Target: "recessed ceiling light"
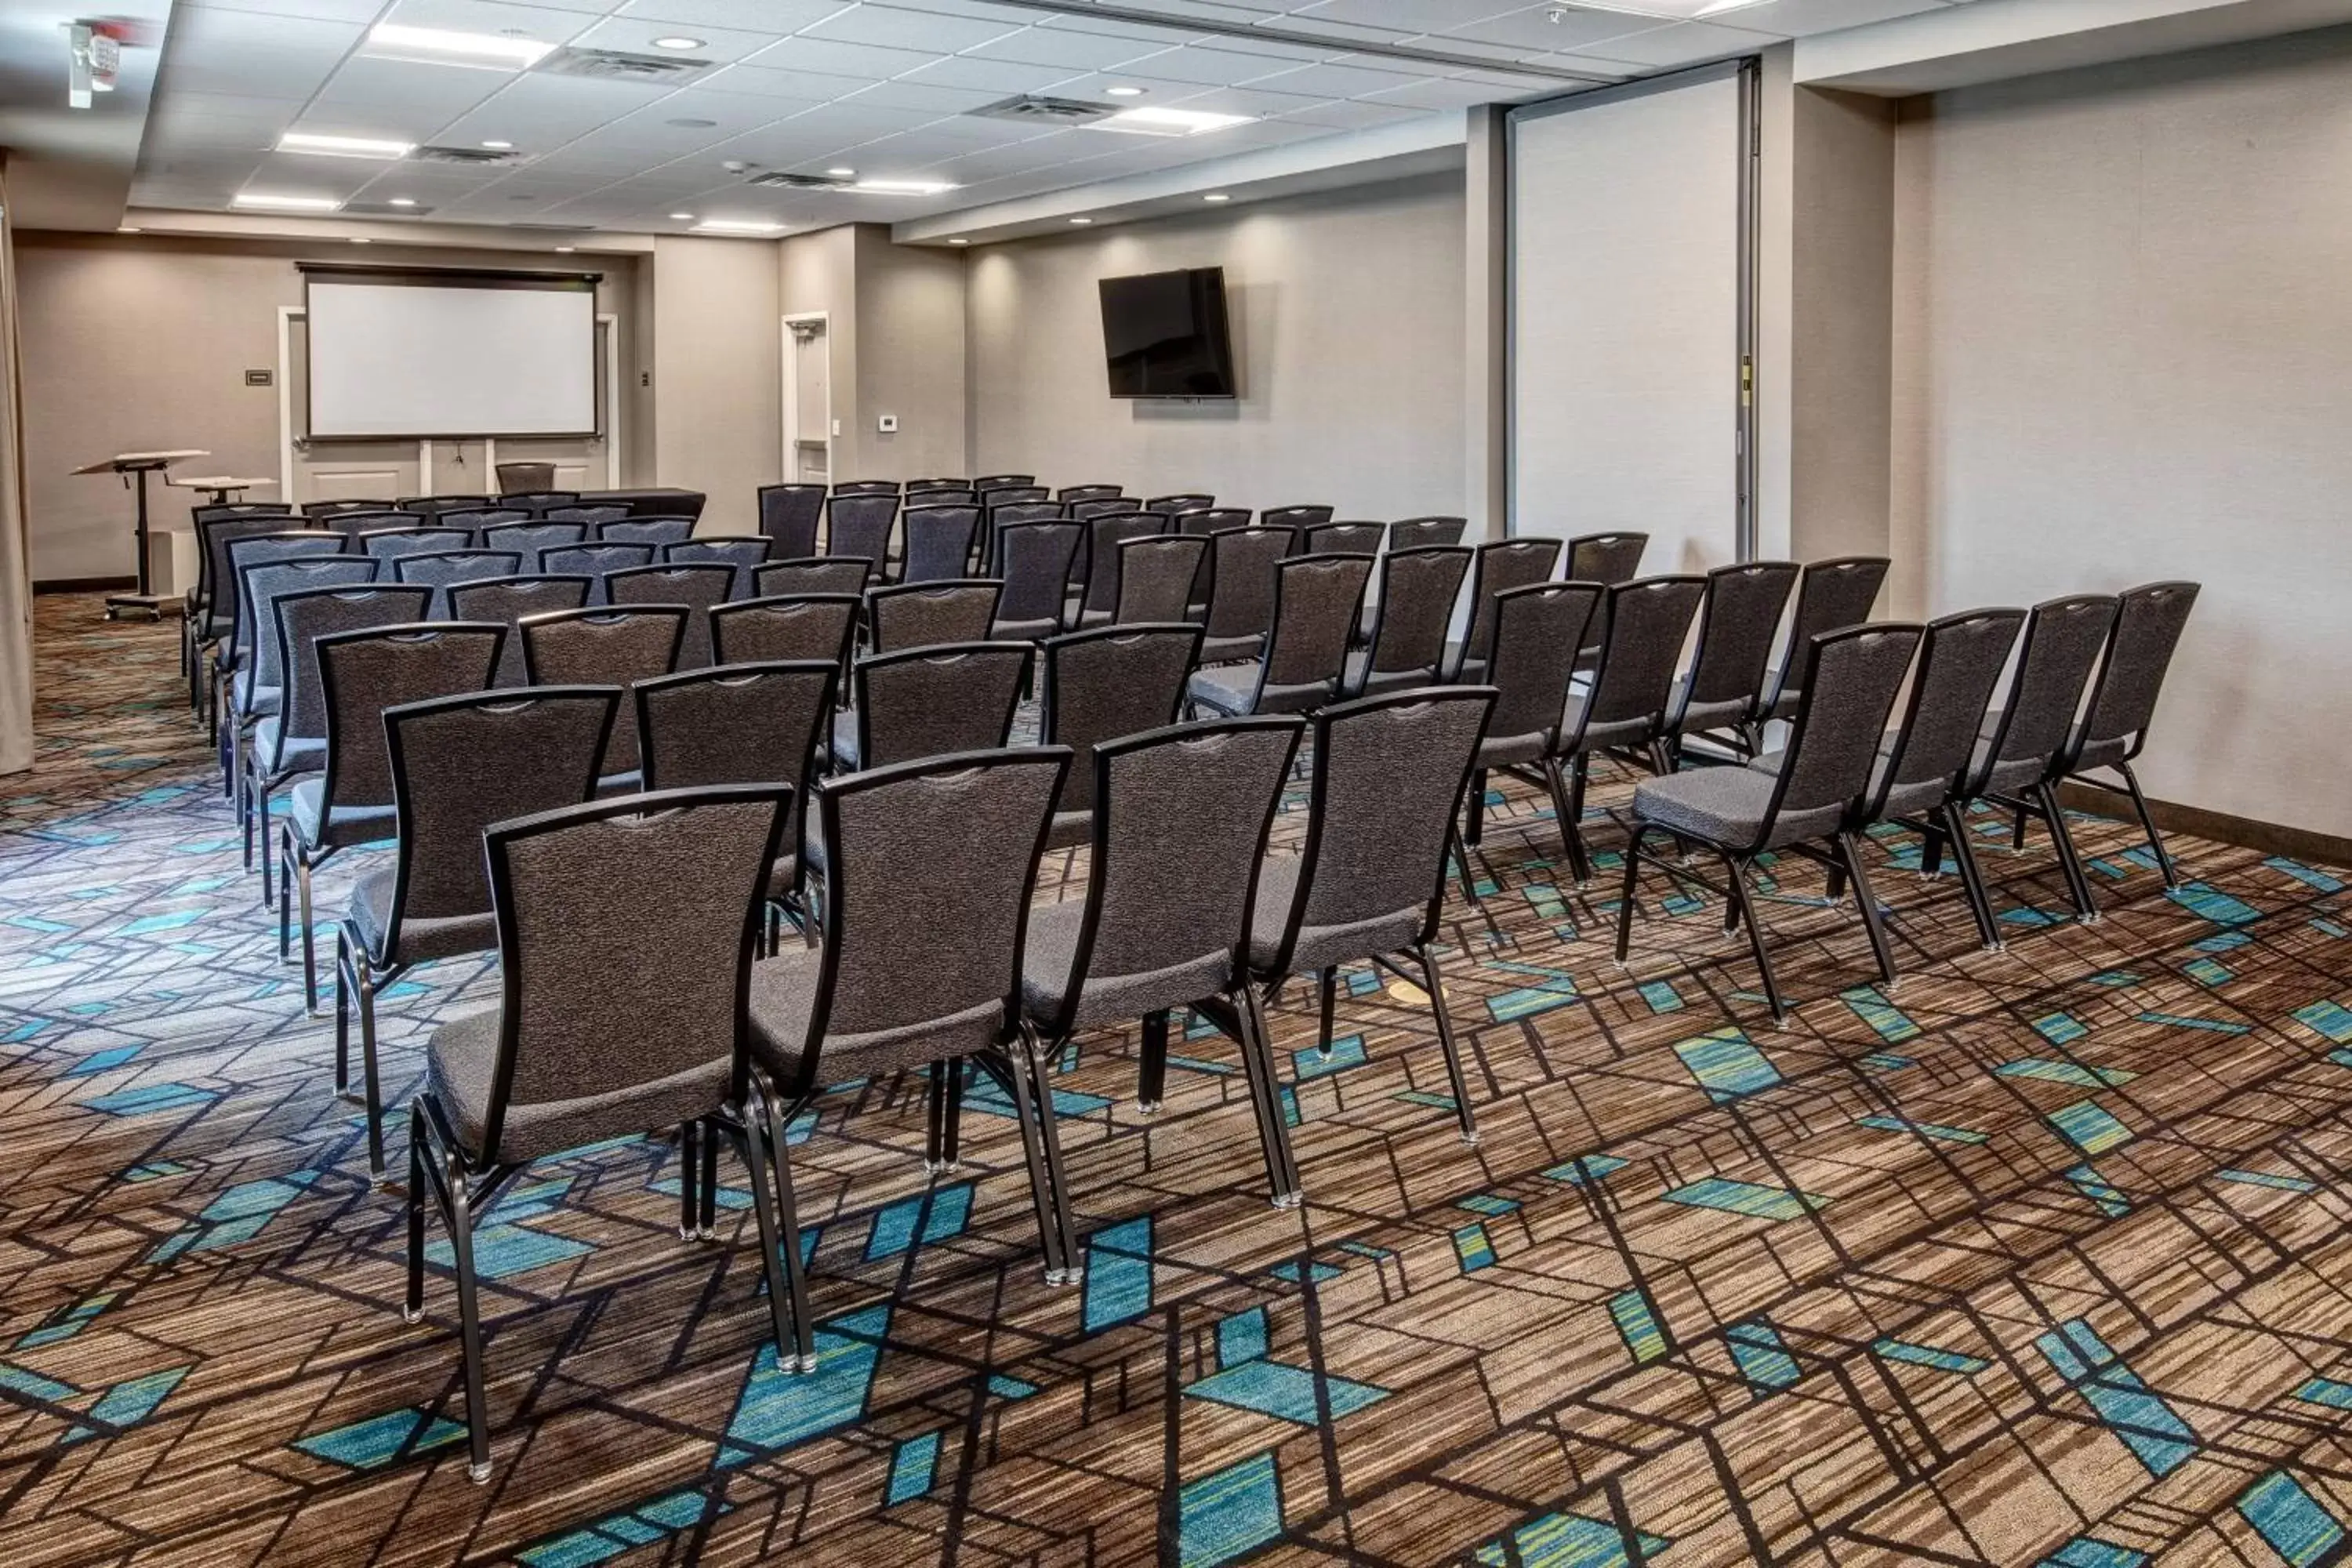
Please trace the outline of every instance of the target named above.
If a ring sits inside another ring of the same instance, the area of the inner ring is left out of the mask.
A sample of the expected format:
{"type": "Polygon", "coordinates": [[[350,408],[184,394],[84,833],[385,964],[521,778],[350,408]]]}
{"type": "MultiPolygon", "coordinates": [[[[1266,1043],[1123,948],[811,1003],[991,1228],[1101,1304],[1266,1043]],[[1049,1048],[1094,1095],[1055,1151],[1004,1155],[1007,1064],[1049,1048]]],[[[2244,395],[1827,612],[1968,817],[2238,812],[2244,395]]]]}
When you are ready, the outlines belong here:
{"type": "Polygon", "coordinates": [[[331,212],[341,209],[342,202],[337,198],[256,193],[241,193],[231,198],[231,207],[289,211],[331,212]]]}
{"type": "Polygon", "coordinates": [[[1093,129],[1139,134],[1171,137],[1189,136],[1223,129],[1250,121],[1251,116],[1154,106],[1128,109],[1090,123],[1093,129]]]}
{"type": "Polygon", "coordinates": [[[951,246],[967,246],[971,243],[968,238],[959,237],[951,237],[946,242],[951,246]]]}
{"type": "Polygon", "coordinates": [[[1114,86],[1104,89],[1108,96],[1121,98],[1139,97],[1144,95],[1147,89],[1134,86],[1114,86]]]}
{"type": "Polygon", "coordinates": [[[861,179],[845,187],[849,191],[865,194],[926,195],[940,194],[961,188],[952,183],[882,179],[861,179]]]}
{"type": "Polygon", "coordinates": [[[1220,192],[1204,194],[1202,200],[1209,203],[1225,203],[1231,199],[1228,194],[1220,192]]]}
{"type": "Polygon", "coordinates": [[[556,48],[555,45],[522,37],[504,37],[382,23],[370,30],[367,51],[440,63],[519,71],[534,65],[556,48]]]}
{"type": "Polygon", "coordinates": [[[512,150],[514,144],[511,141],[499,139],[483,140],[479,144],[484,150],[498,151],[512,150]]]}
{"type": "Polygon", "coordinates": [[[1073,216],[1068,221],[1072,226],[1088,226],[1094,221],[1091,217],[1082,216],[1073,216]]]}
{"type": "Polygon", "coordinates": [[[416,198],[402,197],[394,197],[389,199],[388,204],[393,206],[404,208],[416,206],[417,203],[416,198]]]}
{"type": "Polygon", "coordinates": [[[652,47],[665,50],[688,51],[704,47],[705,39],[684,36],[667,36],[651,39],[652,47]]]}
{"type": "Polygon", "coordinates": [[[138,234],[143,231],[137,226],[119,226],[117,232],[123,234],[138,234]]]}
{"type": "Polygon", "coordinates": [[[769,220],[707,218],[697,224],[693,232],[709,234],[751,237],[772,236],[782,232],[786,225],[769,220]]]}
{"type": "Polygon", "coordinates": [[[847,167],[835,167],[826,169],[824,173],[827,177],[845,179],[854,178],[856,174],[856,169],[847,167]]]}
{"type": "Polygon", "coordinates": [[[364,245],[373,243],[373,239],[368,237],[351,237],[349,242],[357,245],[364,245]]]}
{"type": "Polygon", "coordinates": [[[668,215],[673,221],[689,222],[693,221],[694,215],[684,212],[674,212],[668,215]]]}
{"type": "Polygon", "coordinates": [[[415,146],[406,141],[348,136],[289,131],[281,134],[276,145],[279,152],[371,159],[394,160],[404,158],[415,146]]]}
{"type": "Polygon", "coordinates": [[[554,247],[555,252],[559,254],[569,254],[573,253],[576,247],[572,246],[559,246],[554,247]]]}

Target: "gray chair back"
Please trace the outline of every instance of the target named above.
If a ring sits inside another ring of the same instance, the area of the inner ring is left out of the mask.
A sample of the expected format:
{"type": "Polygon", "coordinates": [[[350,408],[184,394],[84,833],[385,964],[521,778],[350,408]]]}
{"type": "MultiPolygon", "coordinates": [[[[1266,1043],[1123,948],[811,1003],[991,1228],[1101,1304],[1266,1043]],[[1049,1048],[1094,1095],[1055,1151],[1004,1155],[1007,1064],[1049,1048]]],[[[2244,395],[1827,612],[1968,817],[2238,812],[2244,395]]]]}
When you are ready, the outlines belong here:
{"type": "Polygon", "coordinates": [[[1299,527],[1295,551],[1301,554],[1322,553],[1379,553],[1386,531],[1386,524],[1375,521],[1326,521],[1299,527]]]}
{"type": "Polygon", "coordinates": [[[1193,582],[1208,552],[1209,540],[1165,533],[1124,541],[1118,548],[1117,564],[1118,589],[1112,620],[1120,625],[1176,622],[1184,619],[1193,582]]]}
{"type": "Polygon", "coordinates": [[[973,641],[876,655],[857,660],[853,669],[859,762],[866,769],[961,752],[1000,749],[1006,743],[1032,658],[1028,645],[973,641]]]}
{"type": "Polygon", "coordinates": [[[1567,570],[1564,575],[1570,580],[1598,582],[1611,586],[1630,582],[1637,578],[1649,535],[1635,531],[1613,531],[1576,537],[1566,542],[1567,570]]]}
{"type": "Polygon", "coordinates": [[[1118,602],[1119,546],[1129,540],[1161,534],[1167,520],[1151,512],[1129,510],[1098,514],[1087,520],[1085,536],[1073,568],[1084,584],[1079,612],[1113,611],[1118,602]]]}
{"type": "Polygon", "coordinates": [[[1177,624],[1103,626],[1053,637],[1044,642],[1039,736],[1044,743],[1070,747],[1074,761],[1056,807],[1056,815],[1091,810],[1094,803],[1093,751],[1102,742],[1165,727],[1175,722],[1203,634],[1197,625],[1177,624]]]}
{"type": "Polygon", "coordinates": [[[573,506],[580,502],[579,491],[559,490],[543,487],[535,487],[530,489],[511,490],[498,497],[498,503],[501,508],[525,510],[536,517],[553,508],[573,506]]]}
{"type": "Polygon", "coordinates": [[[241,568],[243,612],[240,616],[240,653],[247,651],[243,646],[244,627],[252,627],[250,656],[241,666],[237,686],[241,710],[256,688],[281,688],[285,682],[274,603],[282,595],[301,591],[369,584],[374,581],[376,563],[360,556],[301,554],[262,560],[241,568]]]}
{"type": "Polygon", "coordinates": [[[2118,601],[2113,595],[2080,595],[2042,602],[2030,611],[2015,679],[2006,705],[1979,754],[1960,795],[1965,798],[1993,793],[2012,795],[2042,784],[2062,762],[2085,689],[2114,621],[2118,601]]]}
{"type": "Polygon", "coordinates": [[[1137,502],[1132,498],[1118,497],[1107,497],[1096,500],[1062,503],[1066,516],[1082,522],[1095,516],[1139,510],[1137,502]]]}
{"type": "Polygon", "coordinates": [[[1050,1038],[1117,1012],[1134,1016],[1224,992],[1242,983],[1260,863],[1303,723],[1294,716],[1260,716],[1169,727],[1102,743],[1096,748],[1095,814],[1087,899],[1058,1014],[1045,1023],[1050,1038]]]}
{"type": "Polygon", "coordinates": [[[1768,666],[1789,599],[1802,570],[1793,562],[1756,562],[1720,567],[1706,574],[1696,648],[1674,728],[1688,735],[1745,722],[1762,700],[1768,666]]]}
{"type": "Polygon", "coordinates": [[[992,489],[1034,486],[1036,481],[1034,474],[1016,474],[1009,473],[981,477],[973,480],[973,489],[983,492],[992,489]]]}
{"type": "Polygon", "coordinates": [[[639,516],[632,515],[599,524],[594,536],[598,542],[643,544],[656,548],[681,542],[692,536],[696,524],[694,518],[677,516],[639,516]]]}
{"type": "Polygon", "coordinates": [[[700,1117],[733,1101],[740,1080],[762,888],[782,829],[788,788],[737,785],[648,795],[560,809],[499,824],[484,837],[504,986],[478,1165],[527,1159],[700,1117]]]}
{"type": "Polygon", "coordinates": [[[281,753],[287,740],[324,740],[328,732],[327,706],[317,645],[320,638],[423,620],[431,590],[362,582],[346,585],[306,588],[278,594],[273,600],[278,671],[284,677],[277,731],[281,753]]]}
{"type": "Polygon", "coordinates": [[[1456,666],[1457,671],[1484,662],[1491,650],[1494,625],[1494,599],[1499,593],[1551,579],[1562,548],[1559,541],[1537,537],[1496,541],[1476,547],[1472,574],[1470,618],[1456,666]]]}
{"type": "Polygon", "coordinates": [[[763,597],[860,594],[876,571],[877,563],[866,557],[819,557],[773,561],[755,569],[753,575],[753,595],[763,597]]]}
{"type": "Polygon", "coordinates": [[[470,494],[400,498],[396,503],[399,509],[427,516],[436,516],[444,512],[487,510],[491,506],[491,499],[488,495],[470,494]]]}
{"type": "Polygon", "coordinates": [[[1857,556],[1808,563],[1803,569],[1788,646],[1789,651],[1777,673],[1773,689],[1761,711],[1786,718],[1801,689],[1789,679],[1811,638],[1823,632],[1866,622],[1891,564],[1886,557],[1857,556]]]}
{"type": "Polygon", "coordinates": [[[1647,578],[1607,587],[1598,663],[1586,700],[1573,712],[1574,728],[1560,736],[1560,749],[1568,752],[1645,744],[1661,734],[1680,657],[1706,586],[1706,578],[1695,574],[1647,578]]]}
{"type": "Polygon", "coordinates": [[[1396,521],[1390,525],[1389,546],[1392,553],[1433,546],[1453,546],[1460,543],[1467,526],[1466,518],[1447,516],[1429,516],[1396,521]]]}
{"type": "Polygon", "coordinates": [[[730,566],[735,573],[727,595],[730,599],[748,598],[752,595],[755,573],[769,559],[771,542],[762,535],[739,536],[707,535],[663,546],[658,559],[666,565],[718,563],[730,566]]]}
{"type": "Polygon", "coordinates": [[[999,622],[1009,634],[1031,638],[1050,635],[1060,628],[1064,616],[1066,587],[1083,527],[1070,521],[1022,522],[999,528],[994,537],[994,561],[1003,588],[998,607],[999,622]]]}
{"type": "Polygon", "coordinates": [[[607,602],[614,607],[657,605],[685,606],[688,612],[673,668],[701,668],[711,662],[709,610],[728,601],[735,580],[735,568],[723,563],[635,567],[608,574],[604,581],[607,602]]]}
{"type": "Polygon", "coordinates": [[[840,668],[830,660],[749,663],[689,671],[638,682],[633,688],[633,706],[646,791],[746,784],[785,784],[791,789],[778,858],[797,855],[802,847],[802,820],[820,745],[827,735],[840,668]]]}
{"type": "Polygon", "coordinates": [[[392,562],[413,555],[445,553],[470,549],[475,538],[469,530],[438,528],[420,519],[408,526],[372,530],[362,533],[355,542],[359,552],[374,560],[392,562]]]}
{"type": "Polygon", "coordinates": [[[761,486],[758,492],[760,531],[771,541],[772,558],[779,560],[795,560],[815,555],[818,532],[828,489],[820,483],[790,483],[761,486]]]}
{"type": "Polygon", "coordinates": [[[405,584],[423,584],[436,589],[431,614],[435,619],[449,616],[448,587],[457,584],[512,576],[520,573],[524,557],[513,551],[463,550],[404,556],[394,562],[394,580],[405,584]]]}
{"type": "Polygon", "coordinates": [[[1927,623],[1907,708],[1892,746],[1880,765],[1874,789],[1858,819],[1861,823],[1925,815],[1941,805],[1956,788],[1971,760],[1994,695],[2027,616],[2022,609],[1995,608],[1963,612],[1927,623]]]}
{"type": "Polygon", "coordinates": [[[1566,710],[1578,654],[1608,592],[1599,584],[1580,583],[1541,583],[1506,591],[1496,598],[1496,634],[1484,684],[1495,692],[1484,760],[1489,765],[1538,760],[1554,743],[1566,710]]]}
{"type": "Polygon", "coordinates": [[[1458,545],[1392,549],[1381,561],[1381,590],[1375,613],[1366,668],[1367,685],[1421,677],[1435,682],[1442,675],[1454,606],[1471,563],[1473,552],[1458,545]]]}
{"type": "Polygon", "coordinates": [[[205,607],[202,640],[212,640],[227,635],[235,625],[237,609],[237,578],[230,558],[230,546],[238,541],[280,535],[299,539],[313,531],[304,527],[299,520],[282,512],[256,512],[200,520],[195,526],[203,545],[199,562],[199,595],[205,607]]]}
{"type": "Polygon", "coordinates": [[[2145,739],[2167,671],[2200,588],[2192,582],[2162,582],[2127,589],[2119,597],[2116,618],[2084,720],[2067,751],[2066,766],[2107,764],[2135,757],[2145,739]]]}
{"type": "Polygon", "coordinates": [[[1033,522],[1064,521],[1070,515],[1066,502],[1047,500],[1003,503],[990,506],[986,514],[991,531],[1000,531],[1008,527],[1033,522]]]}
{"type": "Polygon", "coordinates": [[[975,487],[975,492],[986,506],[1045,501],[1050,499],[1048,489],[1033,483],[1016,485],[994,484],[975,487]]]}
{"type": "MultiPolygon", "coordinates": [[[[1180,514],[1175,520],[1175,532],[1212,539],[1220,532],[1250,527],[1252,515],[1247,509],[1210,509],[1180,514]]],[[[1213,596],[1216,555],[1213,543],[1199,567],[1188,598],[1189,611],[1203,614],[1213,596]]],[[[1270,615],[1271,566],[1267,566],[1268,610],[1270,615]]]]}
{"type": "Polygon", "coordinates": [[[589,527],[583,522],[541,521],[501,524],[483,529],[479,538],[483,549],[515,551],[527,561],[535,562],[541,550],[584,543],[589,527]]]}
{"type": "Polygon", "coordinates": [[[1208,638],[1263,638],[1273,626],[1278,568],[1289,552],[1291,536],[1286,530],[1249,527],[1220,531],[1211,538],[1211,576],[1205,622],[1208,638]]]}
{"type": "MultiPolygon", "coordinates": [[[[524,617],[519,624],[530,686],[591,685],[625,689],[635,681],[673,672],[691,613],[683,605],[667,604],[586,608],[524,617]]],[[[609,747],[598,776],[626,774],[638,767],[634,724],[614,724],[609,747]]]]}
{"type": "Polygon", "coordinates": [[[555,481],[556,465],[552,462],[530,461],[497,462],[493,469],[501,491],[508,493],[542,491],[551,489],[555,481]]]}
{"type": "Polygon", "coordinates": [[[490,507],[477,510],[444,510],[437,513],[435,520],[439,526],[454,528],[462,527],[470,530],[478,538],[483,530],[490,527],[532,521],[531,513],[524,510],[490,507]]]}
{"type": "MultiPolygon", "coordinates": [[[[349,511],[381,511],[396,510],[392,500],[355,498],[319,500],[302,503],[298,510],[309,518],[323,518],[349,511]]],[[[283,513],[295,510],[281,502],[246,502],[198,509],[201,512],[223,515],[239,515],[252,511],[276,511],[283,513]]]]}
{"type": "Polygon", "coordinates": [[[593,542],[541,550],[536,564],[539,575],[585,576],[591,581],[589,605],[608,603],[605,579],[614,573],[650,565],[656,547],[646,544],[593,542]]]}
{"type": "Polygon", "coordinates": [[[311,526],[340,535],[352,542],[345,544],[346,551],[364,553],[364,547],[359,542],[371,533],[385,531],[408,531],[421,526],[424,521],[415,514],[388,510],[346,510],[322,516],[315,520],[311,526]]]}
{"type": "Polygon", "coordinates": [[[1337,693],[1344,679],[1346,657],[1374,559],[1366,555],[1319,555],[1286,558],[1276,568],[1276,614],[1267,642],[1254,711],[1301,711],[1322,704],[1337,693]]]}
{"type": "Polygon", "coordinates": [[[862,557],[873,562],[873,575],[879,577],[889,559],[900,500],[894,489],[877,492],[851,491],[838,486],[827,503],[826,554],[862,557]]]}
{"type": "Polygon", "coordinates": [[[962,578],[970,572],[981,515],[978,506],[971,504],[912,504],[911,500],[904,515],[905,552],[901,580],[908,583],[924,583],[962,578]]]}
{"type": "Polygon", "coordinates": [[[1144,502],[1144,510],[1172,515],[1209,509],[1216,505],[1213,495],[1202,492],[1181,492],[1150,499],[1144,502]]]}
{"type": "Polygon", "coordinates": [[[593,530],[607,523],[625,519],[629,514],[628,506],[621,503],[582,503],[546,508],[539,513],[540,521],[579,522],[593,530]]]}
{"type": "Polygon", "coordinates": [[[867,616],[875,653],[880,654],[945,644],[987,641],[996,617],[1002,584],[995,579],[957,579],[908,584],[871,590],[866,595],[867,616]]]}
{"type": "Polygon", "coordinates": [[[1068,502],[1116,499],[1123,494],[1122,485],[1108,483],[1089,483],[1061,488],[1056,493],[1056,499],[1064,502],[1068,502]]]}
{"type": "Polygon", "coordinates": [[[715,665],[822,660],[845,668],[857,622],[861,601],[855,594],[814,594],[803,595],[779,595],[738,601],[711,608],[709,614],[715,665]]]}
{"type": "Polygon", "coordinates": [[[511,692],[473,692],[402,705],[383,710],[396,823],[393,893],[379,962],[400,962],[402,930],[409,921],[481,919],[493,910],[482,834],[493,825],[589,799],[596,784],[596,766],[622,693],[614,686],[554,686],[511,692]]]}
{"type": "Polygon", "coordinates": [[[854,480],[835,483],[830,488],[834,496],[878,495],[898,495],[902,488],[898,480],[854,480]]]}
{"type": "Polygon", "coordinates": [[[857,1042],[860,1065],[884,1069],[987,1051],[1004,1041],[1017,1014],[1027,909],[1052,804],[1069,757],[1058,747],[961,753],[833,778],[815,786],[814,805],[824,849],[822,955],[807,1037],[799,1050],[800,1077],[782,1090],[793,1098],[821,1082],[821,1055],[826,1040],[857,1042]]]}
{"type": "Polygon", "coordinates": [[[1852,626],[1816,637],[1805,654],[1801,699],[1771,801],[1753,848],[1761,849],[1831,835],[1844,826],[1872,783],[1887,720],[1925,629],[1912,623],[1880,623],[1852,626]]]}
{"type": "MultiPolygon", "coordinates": [[[[325,717],[326,751],[320,829],[328,842],[336,807],[389,807],[395,795],[385,711],[445,697],[481,692],[488,686],[509,633],[500,626],[455,622],[409,623],[322,637],[315,645],[325,717]]],[[[392,586],[388,595],[416,592],[392,586]]]]}
{"type": "Polygon", "coordinates": [[[1293,505],[1263,509],[1258,515],[1259,523],[1265,526],[1286,527],[1297,531],[1330,522],[1335,515],[1335,508],[1325,505],[1293,505]]]}
{"type": "Polygon", "coordinates": [[[593,583],[583,575],[519,575],[452,584],[447,590],[448,614],[453,620],[501,625],[508,629],[492,684],[503,688],[524,685],[528,679],[519,623],[527,616],[584,608],[593,583]]]}
{"type": "Polygon", "coordinates": [[[978,493],[969,488],[956,485],[924,484],[919,485],[910,482],[904,493],[904,509],[909,511],[932,506],[967,506],[972,509],[977,519],[979,513],[978,493]]]}

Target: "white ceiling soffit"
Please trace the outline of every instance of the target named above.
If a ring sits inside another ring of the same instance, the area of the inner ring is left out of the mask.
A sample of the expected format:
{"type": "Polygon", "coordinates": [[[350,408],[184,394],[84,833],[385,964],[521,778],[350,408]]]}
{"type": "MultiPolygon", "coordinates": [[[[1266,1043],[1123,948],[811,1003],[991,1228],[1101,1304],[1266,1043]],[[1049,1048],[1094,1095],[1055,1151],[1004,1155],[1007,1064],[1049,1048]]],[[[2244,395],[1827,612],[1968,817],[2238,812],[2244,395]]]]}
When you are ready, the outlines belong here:
{"type": "Polygon", "coordinates": [[[0,0],[0,148],[7,149],[9,195],[17,226],[111,230],[121,218],[138,160],[173,0],[109,0],[104,6],[79,9],[41,0],[0,0]],[[92,94],[89,109],[68,107],[68,24],[99,15],[122,26],[134,40],[121,48],[116,89],[92,94]]]}
{"type": "Polygon", "coordinates": [[[1758,0],[1698,19],[1717,0],[1617,0],[1538,5],[1505,0],[180,0],[133,196],[140,208],[223,211],[238,196],[304,196],[385,220],[679,234],[709,221],[795,232],[850,221],[900,222],[1439,116],[1473,105],[1544,96],[1758,49],[1801,34],[1941,8],[1947,0],[1758,0]],[[1020,94],[1238,117],[1200,135],[1144,135],[977,117],[972,110],[1020,94]],[[559,51],[529,69],[436,62],[369,45],[379,25],[543,45],[559,51]],[[480,152],[486,142],[512,142],[513,160],[488,165],[277,152],[287,131],[480,152]],[[580,49],[698,62],[674,80],[623,80],[564,73],[580,49]],[[879,193],[753,186],[746,176],[844,169],[900,188],[879,193]]]}
{"type": "Polygon", "coordinates": [[[1968,4],[1831,35],[1798,40],[1792,73],[1797,82],[1893,97],[1928,92],[2030,75],[2186,50],[2352,22],[2352,0],[1977,0],[1968,4]]]}

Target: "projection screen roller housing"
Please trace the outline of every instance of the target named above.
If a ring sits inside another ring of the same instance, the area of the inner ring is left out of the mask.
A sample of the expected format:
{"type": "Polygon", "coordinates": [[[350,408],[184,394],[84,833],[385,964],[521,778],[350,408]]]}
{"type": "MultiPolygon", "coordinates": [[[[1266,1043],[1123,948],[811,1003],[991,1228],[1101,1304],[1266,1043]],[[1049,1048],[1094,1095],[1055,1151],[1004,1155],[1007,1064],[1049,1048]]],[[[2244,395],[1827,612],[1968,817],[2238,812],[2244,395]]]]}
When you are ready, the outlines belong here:
{"type": "Polygon", "coordinates": [[[306,269],[309,381],[309,434],[314,438],[584,437],[597,434],[595,297],[593,278],[578,274],[326,271],[306,269]]]}

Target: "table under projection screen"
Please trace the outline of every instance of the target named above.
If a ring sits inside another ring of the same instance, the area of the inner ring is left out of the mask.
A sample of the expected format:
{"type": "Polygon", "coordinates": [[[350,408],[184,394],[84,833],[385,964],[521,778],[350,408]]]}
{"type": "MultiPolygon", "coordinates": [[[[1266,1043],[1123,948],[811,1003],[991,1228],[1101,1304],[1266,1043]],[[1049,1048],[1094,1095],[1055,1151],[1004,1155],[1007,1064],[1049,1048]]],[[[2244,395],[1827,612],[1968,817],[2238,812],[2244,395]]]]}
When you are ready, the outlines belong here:
{"type": "Polygon", "coordinates": [[[1745,470],[1740,377],[1747,328],[1748,112],[1741,69],[1735,65],[1630,91],[1588,95],[1513,111],[1510,123],[1511,531],[1555,538],[1621,529],[1650,533],[1644,574],[1701,571],[1740,559],[1745,470]]]}
{"type": "Polygon", "coordinates": [[[597,434],[595,285],[591,276],[427,269],[306,269],[310,437],[322,438],[583,437],[597,434]]]}

